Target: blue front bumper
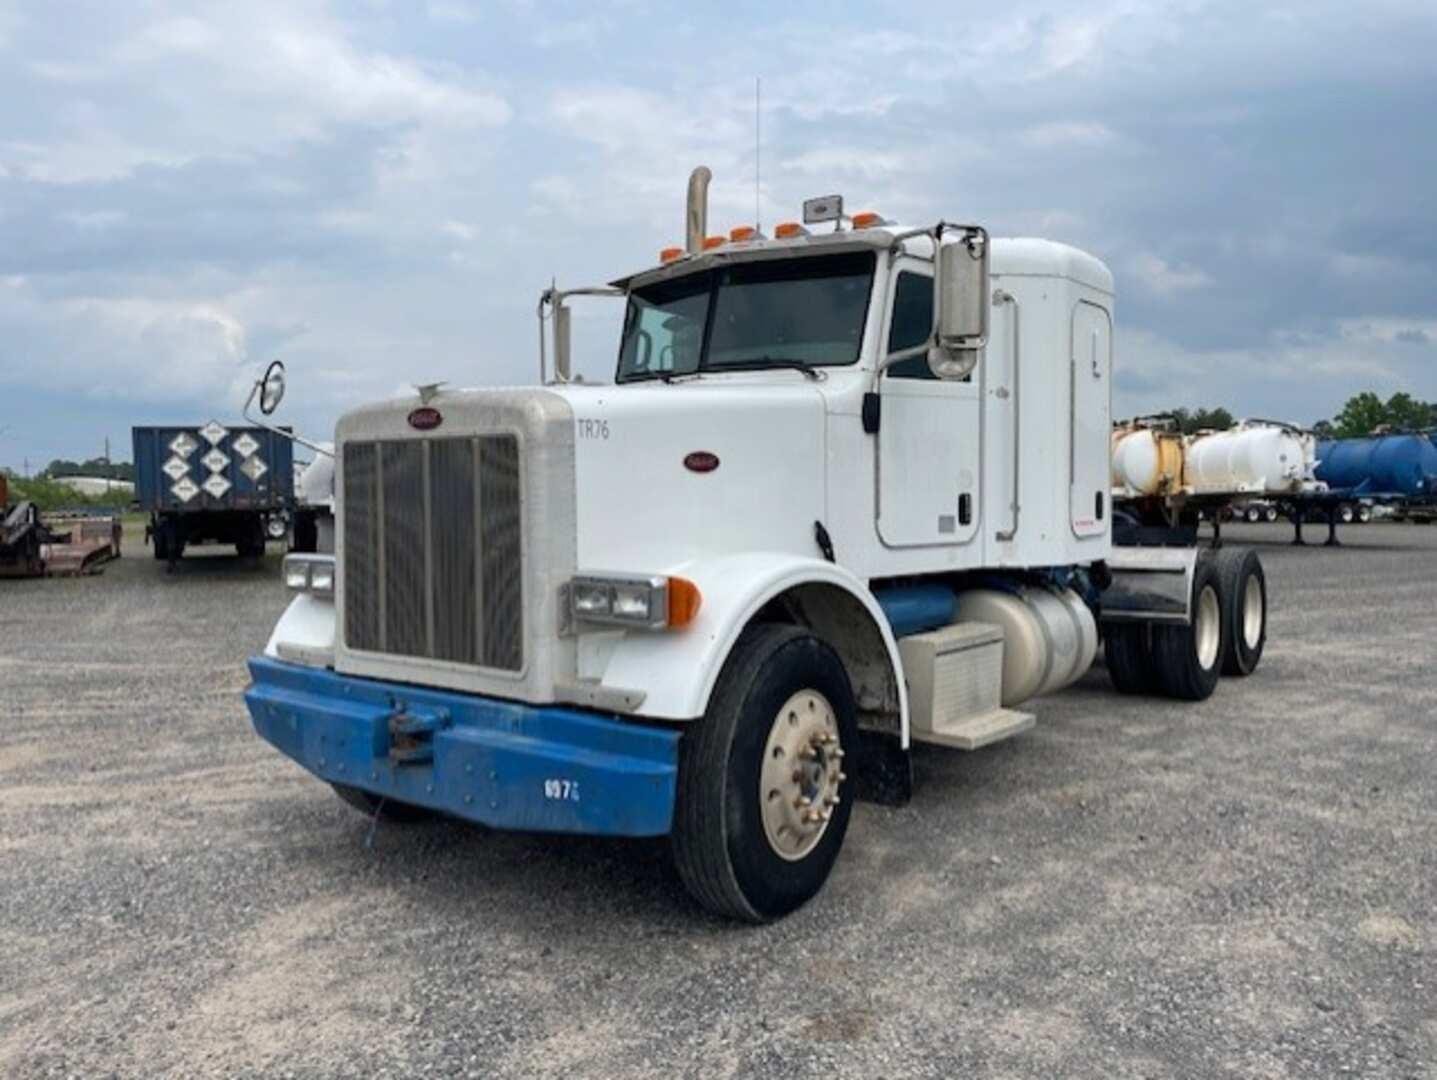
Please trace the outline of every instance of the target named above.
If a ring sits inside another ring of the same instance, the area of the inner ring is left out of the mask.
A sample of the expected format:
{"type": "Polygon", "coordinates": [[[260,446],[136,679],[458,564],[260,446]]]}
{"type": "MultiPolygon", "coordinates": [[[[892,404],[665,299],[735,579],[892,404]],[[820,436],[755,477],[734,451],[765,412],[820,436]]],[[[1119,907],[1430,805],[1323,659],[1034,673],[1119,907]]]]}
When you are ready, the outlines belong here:
{"type": "Polygon", "coordinates": [[[678,732],[567,708],[527,706],[489,698],[358,678],[256,656],[248,662],[253,681],[244,695],[256,732],[319,778],[503,829],[634,836],[664,835],[670,831],[677,777],[678,732]]]}

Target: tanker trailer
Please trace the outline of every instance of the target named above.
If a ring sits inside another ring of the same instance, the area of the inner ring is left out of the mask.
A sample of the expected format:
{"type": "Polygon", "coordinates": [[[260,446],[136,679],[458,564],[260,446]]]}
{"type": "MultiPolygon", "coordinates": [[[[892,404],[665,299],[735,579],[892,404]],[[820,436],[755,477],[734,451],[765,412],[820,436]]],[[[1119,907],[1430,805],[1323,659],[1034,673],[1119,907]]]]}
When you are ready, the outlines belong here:
{"type": "Polygon", "coordinates": [[[1277,501],[1320,493],[1321,487],[1312,475],[1316,457],[1316,438],[1297,427],[1273,421],[1245,419],[1224,432],[1206,431],[1189,436],[1177,435],[1174,425],[1143,418],[1117,429],[1113,437],[1113,496],[1120,516],[1114,523],[1138,543],[1193,543],[1200,520],[1206,517],[1214,524],[1214,546],[1220,546],[1221,521],[1232,513],[1233,503],[1261,499],[1277,501]]]}
{"type": "Polygon", "coordinates": [[[1396,504],[1398,520],[1430,521],[1437,516],[1437,445],[1430,434],[1404,433],[1321,441],[1318,445],[1317,476],[1333,490],[1350,496],[1396,504]]]}

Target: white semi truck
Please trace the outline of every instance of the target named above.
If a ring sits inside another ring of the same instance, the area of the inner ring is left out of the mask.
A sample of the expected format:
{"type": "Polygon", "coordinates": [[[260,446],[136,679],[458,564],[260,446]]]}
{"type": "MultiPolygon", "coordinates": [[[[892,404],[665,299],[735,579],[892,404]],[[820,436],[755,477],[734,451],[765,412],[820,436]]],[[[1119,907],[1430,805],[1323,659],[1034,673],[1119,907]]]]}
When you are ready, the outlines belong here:
{"type": "Polygon", "coordinates": [[[403,820],[439,811],[499,828],[671,838],[679,875],[704,907],[746,921],[775,919],[819,891],[840,851],[855,795],[900,802],[910,792],[913,741],[973,750],[1033,726],[1027,703],[1083,676],[1102,642],[1118,690],[1205,699],[1221,675],[1254,669],[1266,641],[1266,581],[1252,552],[1112,546],[1109,469],[1113,280],[1101,261],[1065,245],[1032,239],[993,240],[977,225],[898,226],[870,213],[846,216],[837,197],[809,201],[802,222],[705,236],[707,169],[690,180],[687,244],[606,288],[546,292],[541,303],[540,386],[453,391],[439,387],[351,411],[337,423],[334,554],[289,556],[284,580],[296,594],[252,668],[246,700],[257,732],[369,814],[403,820]],[[570,381],[567,298],[576,294],[614,294],[627,305],[612,385],[570,381]]]}

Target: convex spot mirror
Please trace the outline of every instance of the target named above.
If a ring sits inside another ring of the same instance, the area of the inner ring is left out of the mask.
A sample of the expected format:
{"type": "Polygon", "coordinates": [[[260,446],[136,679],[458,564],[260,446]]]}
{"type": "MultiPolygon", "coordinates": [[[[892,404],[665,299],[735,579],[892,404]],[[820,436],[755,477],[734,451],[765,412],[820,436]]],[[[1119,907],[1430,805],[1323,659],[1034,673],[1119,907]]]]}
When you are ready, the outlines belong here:
{"type": "Polygon", "coordinates": [[[260,411],[267,416],[273,414],[283,399],[286,387],[284,364],[276,359],[267,368],[260,383],[259,404],[260,411]]]}
{"type": "Polygon", "coordinates": [[[935,303],[937,310],[937,341],[927,356],[930,369],[938,379],[954,379],[966,377],[976,364],[978,352],[986,343],[989,327],[989,246],[987,232],[975,226],[964,229],[961,239],[939,243],[935,280],[935,303]]]}

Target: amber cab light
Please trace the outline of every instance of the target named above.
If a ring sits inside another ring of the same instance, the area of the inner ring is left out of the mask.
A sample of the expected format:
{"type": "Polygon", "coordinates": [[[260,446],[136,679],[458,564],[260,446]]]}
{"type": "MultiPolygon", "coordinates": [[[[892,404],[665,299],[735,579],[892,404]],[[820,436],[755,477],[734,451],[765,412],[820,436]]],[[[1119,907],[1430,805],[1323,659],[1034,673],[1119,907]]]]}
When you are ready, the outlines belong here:
{"type": "Polygon", "coordinates": [[[677,260],[685,253],[682,247],[673,246],[662,249],[659,256],[662,263],[668,263],[677,260]]]}
{"type": "Polygon", "coordinates": [[[718,247],[726,243],[726,237],[719,235],[706,237],[703,241],[702,246],[704,250],[710,250],[718,247]]]}
{"type": "Polygon", "coordinates": [[[805,236],[809,235],[808,231],[802,224],[795,222],[785,222],[776,226],[775,231],[775,237],[779,239],[791,238],[805,236]]]}

